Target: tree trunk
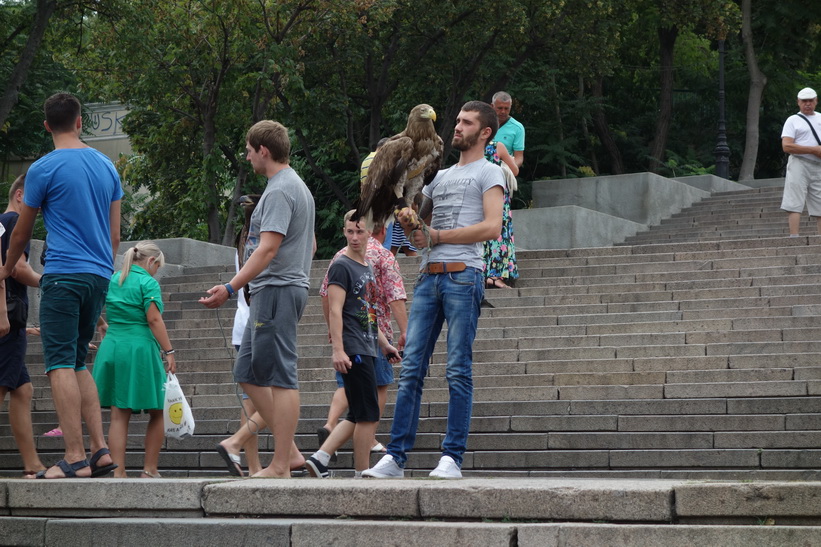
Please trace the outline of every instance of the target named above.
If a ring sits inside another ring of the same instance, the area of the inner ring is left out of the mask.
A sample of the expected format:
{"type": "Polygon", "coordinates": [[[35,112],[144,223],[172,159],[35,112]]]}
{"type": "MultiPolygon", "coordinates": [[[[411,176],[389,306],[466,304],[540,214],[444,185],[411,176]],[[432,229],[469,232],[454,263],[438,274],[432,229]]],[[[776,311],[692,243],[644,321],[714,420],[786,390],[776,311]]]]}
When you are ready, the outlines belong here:
{"type": "Polygon", "coordinates": [[[215,176],[210,167],[210,157],[214,149],[216,141],[216,130],[215,123],[216,109],[213,109],[205,114],[203,121],[203,176],[205,180],[205,186],[208,190],[207,203],[207,212],[208,242],[217,244],[221,243],[222,235],[219,214],[219,200],[217,184],[215,180],[215,176]]]}
{"type": "Polygon", "coordinates": [[[56,8],[57,4],[56,0],[38,0],[36,14],[26,43],[13,70],[10,78],[3,91],[3,95],[0,99],[0,127],[3,127],[12,109],[16,105],[20,89],[25,82],[30,68],[33,63],[46,31],[49,20],[56,8]]]}
{"type": "Polygon", "coordinates": [[[659,107],[656,126],[655,136],[650,148],[650,171],[658,172],[663,162],[665,154],[669,130],[671,124],[674,75],[674,49],[678,31],[677,26],[658,28],[660,52],[660,84],[659,107]]]}
{"type": "Polygon", "coordinates": [[[611,172],[614,174],[623,174],[625,171],[620,151],[612,135],[603,106],[603,76],[598,76],[593,82],[592,89],[592,93],[595,99],[595,104],[592,114],[592,121],[597,134],[603,145],[607,151],[611,161],[611,172]]]}
{"type": "Polygon", "coordinates": [[[759,68],[756,57],[753,43],[751,13],[751,0],[742,0],[741,4],[742,10],[742,38],[750,79],[750,83],[746,119],[746,137],[743,157],[739,175],[739,181],[755,179],[754,175],[759,143],[759,121],[763,92],[767,82],[767,78],[759,68]]]}
{"type": "MultiPolygon", "coordinates": [[[[595,174],[599,176],[600,172],[597,156],[594,145],[592,141],[588,127],[589,118],[587,114],[581,116],[580,124],[584,139],[585,147],[587,150],[591,166],[595,174]]],[[[581,104],[585,99],[585,86],[583,76],[579,75],[578,78],[579,89],[578,94],[578,99],[581,104]]]]}

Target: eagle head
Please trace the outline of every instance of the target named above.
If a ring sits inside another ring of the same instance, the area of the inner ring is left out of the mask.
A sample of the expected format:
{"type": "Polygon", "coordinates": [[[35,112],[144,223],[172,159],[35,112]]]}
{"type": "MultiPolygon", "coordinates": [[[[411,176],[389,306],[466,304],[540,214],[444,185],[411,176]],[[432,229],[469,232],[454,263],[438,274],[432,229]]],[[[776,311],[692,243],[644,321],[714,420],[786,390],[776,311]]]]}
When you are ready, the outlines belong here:
{"type": "Polygon", "coordinates": [[[412,109],[409,115],[409,123],[412,121],[419,121],[427,119],[431,120],[432,122],[436,122],[436,114],[434,110],[430,105],[424,104],[419,104],[412,109]]]}
{"type": "Polygon", "coordinates": [[[436,119],[436,114],[434,110],[430,105],[424,104],[419,104],[412,109],[408,117],[407,125],[404,134],[409,137],[417,143],[422,139],[430,139],[436,136],[435,128],[433,123],[436,119]]]}

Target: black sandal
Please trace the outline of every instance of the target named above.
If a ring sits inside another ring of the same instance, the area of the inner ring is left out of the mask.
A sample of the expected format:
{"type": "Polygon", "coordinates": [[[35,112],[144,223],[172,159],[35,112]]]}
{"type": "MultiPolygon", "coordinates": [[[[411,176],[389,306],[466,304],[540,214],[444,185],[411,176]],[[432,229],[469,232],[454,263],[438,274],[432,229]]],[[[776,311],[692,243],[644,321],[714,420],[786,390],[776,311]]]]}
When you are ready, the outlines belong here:
{"type": "MultiPolygon", "coordinates": [[[[62,459],[55,464],[56,467],[59,467],[64,474],[64,477],[51,477],[55,479],[62,478],[87,478],[85,477],[78,477],[76,474],[77,471],[90,466],[89,461],[86,459],[81,460],[70,464],[63,459],[62,459]]],[[[36,479],[47,479],[46,475],[48,468],[39,472],[35,476],[36,479]]]]}
{"type": "Polygon", "coordinates": [[[110,452],[108,448],[101,448],[93,455],[90,461],[91,471],[91,477],[95,478],[106,475],[118,467],[118,465],[113,463],[107,465],[99,466],[96,464],[103,455],[110,455],[110,452]]]}

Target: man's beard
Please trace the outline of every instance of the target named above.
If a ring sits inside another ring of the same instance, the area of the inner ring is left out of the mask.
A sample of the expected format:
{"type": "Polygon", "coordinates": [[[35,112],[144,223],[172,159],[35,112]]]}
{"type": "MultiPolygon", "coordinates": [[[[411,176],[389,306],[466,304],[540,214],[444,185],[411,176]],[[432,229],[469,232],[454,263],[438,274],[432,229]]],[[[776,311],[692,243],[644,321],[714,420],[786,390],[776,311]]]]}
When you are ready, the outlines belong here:
{"type": "Polygon", "coordinates": [[[477,132],[468,136],[462,135],[461,139],[457,141],[456,135],[452,141],[452,147],[457,150],[462,151],[468,150],[474,146],[478,141],[479,133],[477,132]]]}

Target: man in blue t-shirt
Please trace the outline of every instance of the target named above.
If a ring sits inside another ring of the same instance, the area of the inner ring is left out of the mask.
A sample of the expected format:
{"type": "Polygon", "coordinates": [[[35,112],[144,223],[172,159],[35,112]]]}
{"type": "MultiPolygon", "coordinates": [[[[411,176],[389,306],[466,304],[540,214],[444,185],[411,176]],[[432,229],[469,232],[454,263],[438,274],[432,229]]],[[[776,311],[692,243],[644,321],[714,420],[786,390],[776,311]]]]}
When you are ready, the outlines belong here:
{"type": "Polygon", "coordinates": [[[510,115],[512,106],[512,99],[510,95],[502,90],[493,95],[492,101],[492,105],[498,116],[499,129],[496,133],[495,138],[496,142],[502,142],[513,157],[517,166],[521,168],[523,161],[523,155],[525,147],[525,131],[524,126],[510,115]]]}
{"type": "Polygon", "coordinates": [[[8,277],[30,240],[37,211],[41,210],[47,231],[48,257],[41,282],[40,324],[45,366],[65,444],[64,458],[51,468],[37,474],[37,478],[96,477],[108,474],[115,468],[104,438],[99,400],[96,385],[85,365],[87,351],[104,303],[120,236],[120,216],[122,192],[119,177],[111,161],[101,153],[87,146],[80,138],[82,130],[81,106],[77,98],[67,93],[57,93],[47,99],[44,106],[46,130],[51,134],[56,149],[35,162],[28,170],[24,195],[4,266],[0,270],[0,280],[8,277]],[[82,426],[84,420],[88,429],[92,458],[86,459],[82,426]]]}

